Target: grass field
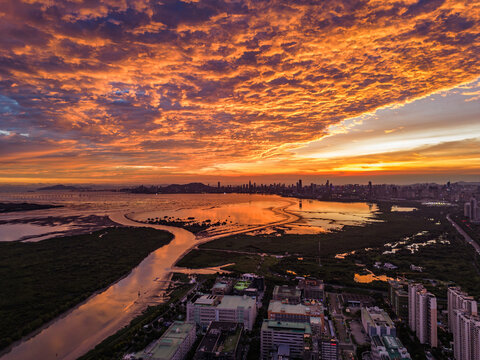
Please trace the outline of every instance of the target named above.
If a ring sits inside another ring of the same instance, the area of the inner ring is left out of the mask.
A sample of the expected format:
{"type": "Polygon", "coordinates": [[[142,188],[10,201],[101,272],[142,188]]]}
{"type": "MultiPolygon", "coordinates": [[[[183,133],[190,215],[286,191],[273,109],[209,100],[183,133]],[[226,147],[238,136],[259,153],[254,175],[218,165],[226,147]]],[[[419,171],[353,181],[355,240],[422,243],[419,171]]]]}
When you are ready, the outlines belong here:
{"type": "Polygon", "coordinates": [[[14,341],[26,335],[87,298],[93,293],[116,281],[127,274],[152,251],[170,242],[173,236],[169,233],[148,228],[108,228],[91,234],[54,238],[37,242],[28,243],[16,242],[0,243],[0,287],[2,296],[0,296],[0,348],[4,348],[14,341]]]}

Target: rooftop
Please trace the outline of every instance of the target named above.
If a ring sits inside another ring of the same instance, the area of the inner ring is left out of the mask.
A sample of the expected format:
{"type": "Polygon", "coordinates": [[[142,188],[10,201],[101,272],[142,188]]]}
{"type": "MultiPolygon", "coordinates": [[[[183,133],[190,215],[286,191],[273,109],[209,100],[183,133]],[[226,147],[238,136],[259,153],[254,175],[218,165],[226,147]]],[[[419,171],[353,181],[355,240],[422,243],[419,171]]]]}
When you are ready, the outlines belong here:
{"type": "Polygon", "coordinates": [[[308,306],[301,304],[289,304],[283,303],[278,300],[273,300],[269,302],[268,312],[279,313],[296,314],[309,315],[307,316],[313,315],[319,315],[323,314],[323,306],[320,304],[308,306]]]}
{"type": "Polygon", "coordinates": [[[262,325],[262,331],[268,330],[272,330],[272,329],[284,332],[296,333],[311,334],[311,328],[310,324],[306,323],[291,322],[271,320],[265,319],[262,325]]]}
{"type": "Polygon", "coordinates": [[[296,296],[300,297],[301,293],[301,291],[295,287],[293,286],[289,286],[285,285],[279,286],[278,285],[274,287],[274,291],[273,292],[274,296],[278,295],[282,296],[296,296]]]}
{"type": "Polygon", "coordinates": [[[376,347],[384,347],[390,358],[390,359],[401,360],[406,360],[411,358],[408,352],[401,342],[397,337],[389,336],[381,336],[383,337],[376,336],[372,336],[372,340],[376,347]]]}
{"type": "Polygon", "coordinates": [[[251,307],[255,307],[256,303],[255,299],[247,296],[241,296],[225,295],[221,296],[213,295],[204,295],[200,297],[195,301],[195,305],[208,306],[215,306],[219,308],[233,308],[242,307],[246,308],[251,307]]]}
{"type": "Polygon", "coordinates": [[[210,325],[206,334],[199,345],[197,352],[204,353],[231,353],[236,351],[242,332],[243,324],[232,322],[221,322],[213,321],[210,325]]]}
{"type": "Polygon", "coordinates": [[[246,289],[251,285],[251,281],[245,280],[240,280],[235,284],[234,289],[241,291],[246,289]]]}
{"type": "Polygon", "coordinates": [[[187,323],[178,321],[175,321],[160,338],[153,345],[148,347],[143,351],[136,354],[136,357],[150,360],[164,360],[171,359],[173,355],[186,338],[195,325],[191,323],[187,323]]]}
{"type": "Polygon", "coordinates": [[[374,325],[375,326],[381,326],[394,327],[394,323],[393,322],[389,316],[384,310],[377,307],[373,307],[371,308],[362,308],[362,319],[364,319],[365,318],[367,322],[374,325]]]}
{"type": "Polygon", "coordinates": [[[242,307],[247,308],[256,306],[256,300],[250,297],[246,296],[235,296],[227,295],[222,297],[221,303],[216,307],[221,308],[233,308],[242,307]]]}

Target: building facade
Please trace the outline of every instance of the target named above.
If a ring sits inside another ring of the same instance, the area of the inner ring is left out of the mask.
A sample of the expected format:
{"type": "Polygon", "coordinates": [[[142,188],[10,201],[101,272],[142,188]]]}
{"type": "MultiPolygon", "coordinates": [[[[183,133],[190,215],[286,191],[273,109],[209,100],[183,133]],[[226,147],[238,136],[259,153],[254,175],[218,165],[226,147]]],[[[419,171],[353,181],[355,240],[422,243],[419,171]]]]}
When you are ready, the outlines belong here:
{"type": "Polygon", "coordinates": [[[261,360],[269,360],[273,358],[275,354],[278,354],[279,349],[281,346],[282,353],[288,353],[290,358],[302,358],[305,352],[310,352],[312,343],[312,334],[310,325],[308,323],[286,322],[267,319],[263,321],[261,332],[261,360]]]}
{"type": "Polygon", "coordinates": [[[459,288],[453,287],[448,289],[448,326],[453,335],[454,345],[454,355],[456,360],[473,360],[480,359],[480,319],[478,315],[477,303],[474,298],[463,292],[459,288]]]}
{"type": "Polygon", "coordinates": [[[480,209],[479,209],[477,201],[475,197],[472,197],[469,201],[465,203],[464,208],[464,216],[470,219],[470,221],[475,222],[480,221],[480,209]]]}
{"type": "Polygon", "coordinates": [[[187,303],[187,321],[194,322],[205,328],[213,321],[218,321],[237,322],[242,323],[245,329],[252,330],[257,313],[256,302],[255,298],[244,296],[228,296],[204,295],[198,298],[193,302],[187,303]]]}
{"type": "Polygon", "coordinates": [[[409,285],[406,282],[394,280],[389,280],[389,298],[391,306],[393,311],[400,320],[408,321],[408,293],[404,288],[409,285]]]}
{"type": "Polygon", "coordinates": [[[298,284],[298,289],[302,291],[303,295],[303,298],[307,299],[311,299],[320,301],[324,301],[324,284],[322,280],[311,278],[300,278],[298,284]]]}
{"type": "Polygon", "coordinates": [[[294,322],[310,322],[310,318],[314,317],[323,319],[324,313],[323,305],[319,304],[308,306],[301,304],[287,304],[280,301],[272,300],[269,304],[267,317],[271,320],[294,322]]]}
{"type": "Polygon", "coordinates": [[[278,285],[274,287],[274,289],[272,299],[278,301],[284,302],[290,304],[300,304],[301,300],[301,290],[294,286],[290,286],[286,285],[278,286],[278,285]]]}
{"type": "Polygon", "coordinates": [[[448,325],[450,332],[454,333],[454,324],[455,326],[454,317],[454,310],[464,310],[467,314],[476,316],[478,314],[477,303],[474,298],[463,292],[457,287],[450,287],[447,292],[448,310],[448,325]]]}
{"type": "Polygon", "coordinates": [[[373,336],[371,344],[371,354],[372,360],[410,360],[411,357],[407,350],[403,345],[398,338],[390,336],[373,336]]]}
{"type": "Polygon", "coordinates": [[[415,332],[417,337],[422,344],[428,344],[433,347],[437,347],[438,343],[437,334],[437,304],[436,297],[430,293],[421,284],[411,283],[408,285],[409,307],[409,327],[415,332]]]}
{"type": "Polygon", "coordinates": [[[396,329],[393,322],[389,316],[384,310],[377,307],[370,307],[372,308],[365,307],[367,308],[362,308],[361,313],[362,324],[366,333],[371,337],[376,336],[382,336],[387,335],[396,336],[396,329]]]}
{"type": "Polygon", "coordinates": [[[456,360],[476,360],[480,359],[480,318],[477,316],[473,316],[462,310],[454,310],[454,315],[453,322],[455,323],[453,336],[454,340],[454,356],[456,360]]]}
{"type": "Polygon", "coordinates": [[[194,360],[235,360],[241,358],[241,354],[239,354],[239,343],[242,335],[243,325],[237,322],[218,322],[214,321],[210,325],[204,337],[200,343],[194,355],[194,360]]]}

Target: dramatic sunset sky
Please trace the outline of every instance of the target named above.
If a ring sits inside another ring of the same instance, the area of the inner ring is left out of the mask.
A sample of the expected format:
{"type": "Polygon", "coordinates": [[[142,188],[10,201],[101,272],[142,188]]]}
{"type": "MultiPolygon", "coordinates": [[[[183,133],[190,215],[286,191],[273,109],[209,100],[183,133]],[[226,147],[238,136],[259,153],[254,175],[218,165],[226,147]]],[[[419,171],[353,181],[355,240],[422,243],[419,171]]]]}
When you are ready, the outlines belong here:
{"type": "Polygon", "coordinates": [[[376,0],[280,1],[200,0],[128,1],[100,0],[0,0],[0,183],[159,183],[220,180],[231,184],[249,178],[264,181],[298,179],[349,181],[379,181],[394,182],[480,180],[480,1],[427,0],[376,0]]]}

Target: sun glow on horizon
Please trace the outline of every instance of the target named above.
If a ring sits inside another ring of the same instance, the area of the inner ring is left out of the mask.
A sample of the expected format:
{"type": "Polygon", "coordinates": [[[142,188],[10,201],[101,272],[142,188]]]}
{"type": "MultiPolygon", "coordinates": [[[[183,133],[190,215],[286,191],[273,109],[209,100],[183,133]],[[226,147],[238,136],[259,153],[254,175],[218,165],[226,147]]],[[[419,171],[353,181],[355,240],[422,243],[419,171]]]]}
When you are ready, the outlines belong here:
{"type": "Polygon", "coordinates": [[[0,183],[48,182],[155,182],[223,177],[307,174],[357,175],[364,172],[372,176],[433,174],[480,175],[480,8],[477,4],[453,0],[428,2],[411,0],[391,2],[368,1],[354,3],[338,0],[320,3],[271,1],[265,2],[222,0],[218,2],[170,0],[158,3],[148,1],[122,2],[103,0],[87,6],[80,2],[3,0],[0,10],[0,31],[7,36],[0,38],[0,183]]]}

